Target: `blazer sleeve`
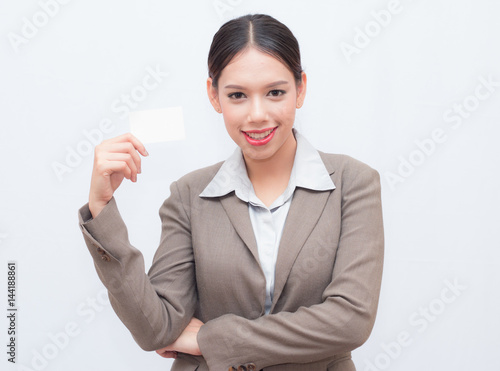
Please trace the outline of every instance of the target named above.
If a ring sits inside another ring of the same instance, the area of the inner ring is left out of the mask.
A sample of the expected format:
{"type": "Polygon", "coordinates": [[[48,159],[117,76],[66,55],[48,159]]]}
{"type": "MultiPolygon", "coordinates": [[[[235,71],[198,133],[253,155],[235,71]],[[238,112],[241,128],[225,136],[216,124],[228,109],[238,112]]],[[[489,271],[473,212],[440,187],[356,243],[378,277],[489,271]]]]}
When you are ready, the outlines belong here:
{"type": "Polygon", "coordinates": [[[198,333],[199,346],[211,370],[222,370],[234,365],[254,363],[257,370],[274,365],[289,363],[305,363],[318,361],[334,355],[350,351],[362,345],[369,336],[374,324],[378,303],[383,267],[384,239],[381,200],[380,175],[376,170],[366,167],[351,180],[343,179],[342,191],[341,222],[341,232],[331,282],[323,292],[323,302],[309,307],[301,307],[295,312],[281,312],[250,319],[231,314],[227,314],[207,322],[198,333]]]}
{"type": "Polygon", "coordinates": [[[176,182],[170,186],[171,195],[163,204],[159,210],[162,226],[160,245],[156,252],[149,273],[145,273],[144,259],[142,253],[130,244],[126,226],[117,208],[116,201],[113,197],[97,217],[93,220],[87,204],[79,210],[79,220],[84,239],[94,262],[98,276],[108,291],[109,298],[114,311],[129,330],[135,340],[142,349],[150,351],[162,348],[174,342],[188,324],[194,313],[197,297],[189,218],[182,203],[176,182]]]}

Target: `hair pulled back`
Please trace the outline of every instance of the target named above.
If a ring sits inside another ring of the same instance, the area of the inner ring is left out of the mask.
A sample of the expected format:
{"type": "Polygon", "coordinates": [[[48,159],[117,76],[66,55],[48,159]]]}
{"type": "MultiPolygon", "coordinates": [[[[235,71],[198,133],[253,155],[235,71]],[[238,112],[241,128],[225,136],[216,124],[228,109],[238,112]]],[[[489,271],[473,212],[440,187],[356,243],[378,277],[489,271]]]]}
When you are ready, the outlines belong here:
{"type": "Polygon", "coordinates": [[[282,62],[290,69],[294,76],[296,83],[299,84],[302,80],[301,75],[302,71],[300,53],[298,42],[288,27],[271,16],[263,14],[249,14],[231,20],[222,25],[213,38],[208,57],[208,67],[209,75],[212,79],[212,84],[216,89],[218,86],[218,80],[223,70],[238,53],[249,47],[254,47],[258,50],[274,57],[282,62]]]}

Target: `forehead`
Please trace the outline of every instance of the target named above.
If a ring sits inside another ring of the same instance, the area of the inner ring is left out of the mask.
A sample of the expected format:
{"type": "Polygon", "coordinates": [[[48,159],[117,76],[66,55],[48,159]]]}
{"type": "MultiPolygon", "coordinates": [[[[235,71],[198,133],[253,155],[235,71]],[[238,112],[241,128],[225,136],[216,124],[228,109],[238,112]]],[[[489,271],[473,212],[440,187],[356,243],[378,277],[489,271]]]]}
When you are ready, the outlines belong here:
{"type": "Polygon", "coordinates": [[[266,53],[260,51],[251,47],[237,54],[224,69],[221,74],[219,80],[221,86],[228,84],[250,85],[254,86],[271,83],[277,80],[293,81],[293,74],[284,63],[272,56],[266,53]]]}

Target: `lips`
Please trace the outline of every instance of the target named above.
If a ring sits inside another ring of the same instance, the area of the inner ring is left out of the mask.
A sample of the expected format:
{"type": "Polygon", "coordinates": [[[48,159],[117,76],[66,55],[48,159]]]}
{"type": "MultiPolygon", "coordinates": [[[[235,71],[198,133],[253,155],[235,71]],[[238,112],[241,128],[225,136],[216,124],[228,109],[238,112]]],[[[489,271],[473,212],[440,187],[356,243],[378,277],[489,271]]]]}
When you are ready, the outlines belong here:
{"type": "Polygon", "coordinates": [[[277,127],[273,127],[275,128],[268,128],[260,130],[243,131],[245,137],[249,143],[255,146],[263,145],[268,143],[273,137],[277,127]]]}
{"type": "Polygon", "coordinates": [[[263,139],[269,135],[274,129],[270,129],[263,132],[258,133],[254,132],[245,132],[247,135],[253,139],[259,140],[263,139]]]}

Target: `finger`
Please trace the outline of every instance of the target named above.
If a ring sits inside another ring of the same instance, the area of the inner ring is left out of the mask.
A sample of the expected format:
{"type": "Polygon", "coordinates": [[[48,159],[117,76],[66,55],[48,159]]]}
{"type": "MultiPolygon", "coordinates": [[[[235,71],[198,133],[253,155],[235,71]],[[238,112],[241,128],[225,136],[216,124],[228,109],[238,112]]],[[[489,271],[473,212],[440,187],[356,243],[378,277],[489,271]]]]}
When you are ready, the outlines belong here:
{"type": "Polygon", "coordinates": [[[175,351],[166,351],[160,352],[162,351],[156,351],[161,357],[166,358],[177,358],[177,352],[175,351]]]}
{"type": "Polygon", "coordinates": [[[107,153],[105,161],[112,162],[122,162],[126,163],[129,170],[130,170],[131,178],[134,182],[135,181],[137,180],[137,174],[141,172],[139,170],[131,155],[127,153],[107,153]]]}
{"type": "Polygon", "coordinates": [[[121,173],[124,177],[128,179],[132,179],[133,174],[127,163],[124,161],[103,161],[97,164],[96,169],[97,173],[103,176],[110,176],[114,173],[121,173]]]}
{"type": "Polygon", "coordinates": [[[98,156],[100,158],[102,157],[107,158],[108,154],[113,153],[126,153],[131,156],[132,159],[138,172],[141,173],[141,159],[135,148],[132,144],[133,143],[125,142],[123,143],[116,143],[108,144],[103,147],[99,149],[100,152],[98,156]]]}
{"type": "Polygon", "coordinates": [[[127,133],[130,135],[131,141],[133,144],[136,150],[144,156],[149,156],[149,154],[146,149],[142,142],[136,137],[130,133],[127,133]]]}
{"type": "Polygon", "coordinates": [[[148,156],[149,155],[145,147],[141,141],[139,139],[129,132],[102,142],[107,144],[129,142],[133,145],[135,150],[139,151],[140,154],[144,156],[148,156]]]}

